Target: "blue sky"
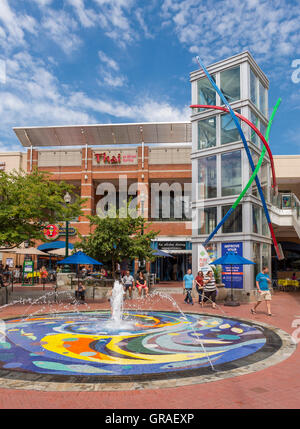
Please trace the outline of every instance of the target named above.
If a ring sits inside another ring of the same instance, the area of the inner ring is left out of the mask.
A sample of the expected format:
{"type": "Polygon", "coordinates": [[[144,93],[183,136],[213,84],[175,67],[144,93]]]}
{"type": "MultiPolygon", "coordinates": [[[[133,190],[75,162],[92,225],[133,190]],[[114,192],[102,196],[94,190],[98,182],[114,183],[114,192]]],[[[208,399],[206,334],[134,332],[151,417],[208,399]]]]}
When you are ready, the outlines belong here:
{"type": "Polygon", "coordinates": [[[189,119],[190,90],[189,73],[197,68],[194,56],[199,55],[207,65],[248,49],[270,80],[269,105],[273,106],[280,95],[283,101],[273,126],[270,143],[274,154],[300,154],[300,80],[300,37],[300,15],[299,0],[149,0],[145,2],[137,0],[0,0],[0,151],[11,150],[23,150],[12,130],[12,126],[26,126],[149,121],[183,121],[189,119]],[[298,82],[292,82],[293,71],[298,82]]]}

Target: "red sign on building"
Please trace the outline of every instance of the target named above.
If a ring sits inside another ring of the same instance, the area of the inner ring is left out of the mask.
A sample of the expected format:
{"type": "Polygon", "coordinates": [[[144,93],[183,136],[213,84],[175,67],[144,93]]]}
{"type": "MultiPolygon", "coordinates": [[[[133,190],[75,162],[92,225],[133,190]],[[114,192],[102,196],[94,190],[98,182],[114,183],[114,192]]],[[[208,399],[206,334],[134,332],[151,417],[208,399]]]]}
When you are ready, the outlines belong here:
{"type": "Polygon", "coordinates": [[[106,152],[102,152],[104,153],[99,153],[95,154],[95,156],[98,164],[102,159],[105,164],[120,164],[121,162],[121,156],[120,152],[117,156],[111,156],[111,157],[106,154],[106,152]]]}

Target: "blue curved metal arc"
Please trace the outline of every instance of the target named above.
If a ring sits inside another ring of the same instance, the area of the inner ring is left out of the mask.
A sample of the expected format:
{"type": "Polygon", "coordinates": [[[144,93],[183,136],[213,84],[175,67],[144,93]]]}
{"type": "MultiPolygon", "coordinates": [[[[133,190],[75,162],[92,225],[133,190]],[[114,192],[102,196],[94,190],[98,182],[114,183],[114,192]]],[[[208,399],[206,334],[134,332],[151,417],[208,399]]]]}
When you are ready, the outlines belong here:
{"type": "Polygon", "coordinates": [[[220,222],[214,230],[205,241],[203,244],[204,248],[207,245],[212,238],[214,236],[224,223],[227,220],[234,210],[233,207],[231,207],[220,222]]]}
{"type": "MultiPolygon", "coordinates": [[[[228,109],[233,119],[242,139],[252,171],[256,169],[246,140],[244,134],[242,130],[239,122],[234,112],[224,96],[221,91],[213,80],[198,55],[196,58],[200,66],[203,70],[212,85],[228,109]]],[[[260,183],[260,182],[257,176],[255,178],[256,183],[260,196],[264,210],[266,218],[270,225],[271,221],[268,210],[260,183]]]]}

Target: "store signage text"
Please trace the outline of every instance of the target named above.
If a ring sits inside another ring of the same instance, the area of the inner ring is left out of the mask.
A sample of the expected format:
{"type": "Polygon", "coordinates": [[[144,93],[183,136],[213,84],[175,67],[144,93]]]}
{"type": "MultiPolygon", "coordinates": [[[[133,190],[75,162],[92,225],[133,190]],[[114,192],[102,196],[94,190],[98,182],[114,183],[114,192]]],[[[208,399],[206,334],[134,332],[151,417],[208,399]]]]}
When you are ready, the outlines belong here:
{"type": "Polygon", "coordinates": [[[165,242],[158,242],[158,249],[162,249],[177,250],[185,250],[186,248],[186,242],[184,241],[167,241],[165,242]]]}
{"type": "Polygon", "coordinates": [[[98,164],[102,159],[104,163],[109,164],[120,164],[121,162],[121,155],[120,153],[115,156],[111,156],[111,157],[106,154],[106,152],[102,152],[104,153],[99,153],[95,154],[95,156],[98,164]]]}
{"type": "MultiPolygon", "coordinates": [[[[48,224],[44,229],[44,236],[49,240],[54,240],[60,236],[65,235],[66,235],[66,229],[63,225],[59,224],[48,224]]],[[[68,227],[68,235],[76,235],[76,232],[75,228],[71,227],[68,227]]]]}
{"type": "Polygon", "coordinates": [[[96,162],[99,164],[102,162],[105,164],[109,164],[111,165],[125,163],[133,163],[136,159],[137,156],[132,154],[125,154],[121,155],[121,153],[119,153],[115,155],[109,155],[105,152],[101,152],[103,153],[95,153],[96,162]]]}

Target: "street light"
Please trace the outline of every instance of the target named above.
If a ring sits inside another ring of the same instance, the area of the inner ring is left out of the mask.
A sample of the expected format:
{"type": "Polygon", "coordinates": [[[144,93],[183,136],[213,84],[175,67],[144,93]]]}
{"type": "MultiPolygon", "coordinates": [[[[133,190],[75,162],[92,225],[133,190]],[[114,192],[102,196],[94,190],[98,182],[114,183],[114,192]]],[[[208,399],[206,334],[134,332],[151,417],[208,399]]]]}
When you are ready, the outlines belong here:
{"type": "MultiPolygon", "coordinates": [[[[68,256],[69,246],[68,240],[69,242],[68,230],[69,222],[70,221],[66,220],[66,241],[65,254],[65,258],[69,257],[68,256]]],[[[64,202],[65,200],[66,205],[70,204],[71,200],[71,197],[69,193],[67,192],[64,197],[64,202]]]]}
{"type": "MultiPolygon", "coordinates": [[[[141,192],[140,196],[141,208],[141,215],[144,220],[144,210],[145,196],[144,192],[141,192]]],[[[144,260],[140,260],[140,268],[141,270],[145,268],[144,265],[144,260]]],[[[144,224],[142,224],[141,235],[144,235],[144,224]]]]}

